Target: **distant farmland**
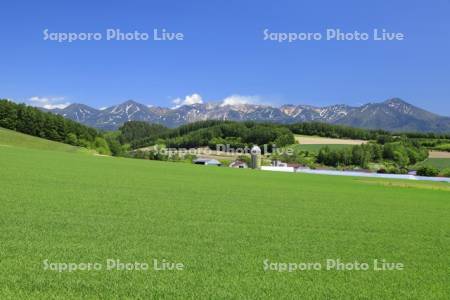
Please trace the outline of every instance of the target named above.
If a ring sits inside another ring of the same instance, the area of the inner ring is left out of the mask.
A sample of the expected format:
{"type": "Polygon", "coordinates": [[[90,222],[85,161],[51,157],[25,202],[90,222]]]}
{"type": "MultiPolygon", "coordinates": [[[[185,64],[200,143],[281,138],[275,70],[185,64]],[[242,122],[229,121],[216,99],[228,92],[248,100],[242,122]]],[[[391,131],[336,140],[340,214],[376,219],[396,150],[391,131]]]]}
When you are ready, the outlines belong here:
{"type": "Polygon", "coordinates": [[[361,140],[343,139],[327,138],[323,137],[313,136],[295,135],[295,140],[301,144],[306,145],[314,144],[312,145],[330,145],[334,144],[343,145],[360,145],[366,143],[367,143],[367,141],[361,140]]]}
{"type": "Polygon", "coordinates": [[[450,159],[450,152],[438,151],[436,151],[432,150],[431,152],[430,150],[429,157],[432,158],[437,158],[444,159],[442,158],[450,159]]]}
{"type": "Polygon", "coordinates": [[[450,168],[450,158],[428,158],[428,159],[416,165],[416,167],[423,166],[432,166],[437,168],[441,170],[446,168],[450,168]]]}
{"type": "Polygon", "coordinates": [[[430,151],[429,156],[429,158],[424,161],[419,163],[414,166],[415,170],[422,166],[431,166],[441,170],[448,168],[450,168],[450,152],[436,151],[430,151]]]}
{"type": "Polygon", "coordinates": [[[295,135],[295,139],[299,144],[297,145],[293,145],[294,148],[300,150],[312,152],[318,152],[321,148],[328,147],[331,149],[341,149],[350,147],[354,145],[360,145],[368,142],[366,141],[360,140],[342,139],[328,138],[315,136],[295,135]]]}
{"type": "Polygon", "coordinates": [[[317,152],[321,149],[325,147],[329,147],[331,149],[340,149],[352,147],[354,145],[348,144],[299,144],[297,145],[292,145],[291,147],[295,148],[294,149],[312,152],[317,152]]]}

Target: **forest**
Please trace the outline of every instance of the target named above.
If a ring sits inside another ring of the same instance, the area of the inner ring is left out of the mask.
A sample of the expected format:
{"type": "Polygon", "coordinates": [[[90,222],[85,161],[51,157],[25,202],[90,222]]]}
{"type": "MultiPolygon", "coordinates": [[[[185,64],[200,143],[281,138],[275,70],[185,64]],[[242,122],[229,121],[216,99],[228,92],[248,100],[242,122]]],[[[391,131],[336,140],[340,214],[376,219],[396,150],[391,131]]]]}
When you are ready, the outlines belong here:
{"type": "Polygon", "coordinates": [[[192,148],[208,146],[213,149],[218,145],[230,145],[231,148],[241,148],[255,144],[260,145],[270,145],[274,144],[280,147],[295,143],[294,134],[286,126],[272,123],[242,122],[209,120],[187,124],[174,129],[170,129],[159,125],[149,124],[144,122],[134,121],[125,123],[120,129],[121,134],[119,139],[123,142],[127,142],[131,144],[131,148],[135,149],[156,144],[163,144],[170,148],[192,148]]]}

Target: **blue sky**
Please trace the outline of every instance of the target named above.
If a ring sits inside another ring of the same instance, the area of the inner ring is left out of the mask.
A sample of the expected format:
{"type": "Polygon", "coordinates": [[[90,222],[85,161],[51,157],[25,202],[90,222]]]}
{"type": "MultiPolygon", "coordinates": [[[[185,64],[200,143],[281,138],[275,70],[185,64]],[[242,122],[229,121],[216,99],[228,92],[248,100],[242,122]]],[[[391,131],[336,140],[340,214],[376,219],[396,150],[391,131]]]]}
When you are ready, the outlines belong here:
{"type": "Polygon", "coordinates": [[[450,115],[450,0],[422,1],[147,1],[1,1],[2,23],[0,30],[0,97],[42,105],[80,102],[96,107],[109,106],[131,98],[147,105],[174,106],[174,99],[203,102],[230,100],[268,103],[276,105],[285,103],[323,105],[342,103],[353,105],[399,97],[416,105],[444,115],[450,115]],[[404,33],[407,39],[401,41],[301,41],[290,43],[263,40],[263,32],[266,28],[273,32],[323,32],[328,28],[339,28],[345,31],[371,32],[375,28],[404,33]],[[50,32],[104,32],[109,28],[117,28],[124,32],[137,30],[152,33],[154,28],[184,33],[184,41],[80,41],[69,43],[43,40],[43,30],[48,28],[50,32]]]}

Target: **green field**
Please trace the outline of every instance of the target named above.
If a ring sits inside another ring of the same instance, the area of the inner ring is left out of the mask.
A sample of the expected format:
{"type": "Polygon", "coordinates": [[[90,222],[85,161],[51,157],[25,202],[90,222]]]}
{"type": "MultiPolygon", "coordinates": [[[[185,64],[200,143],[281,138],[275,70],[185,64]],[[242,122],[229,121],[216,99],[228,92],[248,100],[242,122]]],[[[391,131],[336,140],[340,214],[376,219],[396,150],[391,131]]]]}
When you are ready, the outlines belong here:
{"type": "MultiPolygon", "coordinates": [[[[421,299],[446,299],[450,292],[450,191],[449,184],[377,180],[257,171],[85,155],[63,151],[47,151],[3,145],[0,149],[0,299],[55,298],[165,298],[216,299],[227,298],[277,299],[310,298],[421,299]],[[147,262],[152,266],[153,259],[184,263],[184,271],[137,271],[101,270],[62,272],[44,270],[44,262],[103,263],[109,258],[127,262],[147,262]],[[264,271],[264,259],[274,262],[318,262],[324,264],[326,259],[339,259],[344,262],[368,262],[371,267],[366,271],[315,270],[290,272],[264,271]],[[374,271],[371,266],[374,259],[405,264],[403,271],[374,271]]],[[[0,144],[23,144],[0,138],[0,144]]]]}
{"type": "Polygon", "coordinates": [[[414,168],[418,168],[421,166],[432,166],[440,170],[447,169],[445,168],[450,168],[450,158],[429,158],[424,161],[415,165],[414,168]]]}
{"type": "Polygon", "coordinates": [[[315,153],[319,152],[319,150],[325,147],[329,147],[331,149],[342,149],[351,147],[354,145],[344,144],[296,144],[291,146],[292,147],[295,149],[300,150],[307,151],[315,153]]]}

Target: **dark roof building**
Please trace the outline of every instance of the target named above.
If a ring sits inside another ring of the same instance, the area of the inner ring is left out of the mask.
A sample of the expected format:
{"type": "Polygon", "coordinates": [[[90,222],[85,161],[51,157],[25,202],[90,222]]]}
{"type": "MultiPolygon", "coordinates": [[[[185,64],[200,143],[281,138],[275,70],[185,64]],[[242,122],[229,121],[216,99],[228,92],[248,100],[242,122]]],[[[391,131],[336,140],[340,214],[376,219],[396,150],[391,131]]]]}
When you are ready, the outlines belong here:
{"type": "Polygon", "coordinates": [[[204,165],[221,166],[221,164],[218,160],[214,159],[204,158],[199,158],[193,161],[194,164],[204,165]]]}

